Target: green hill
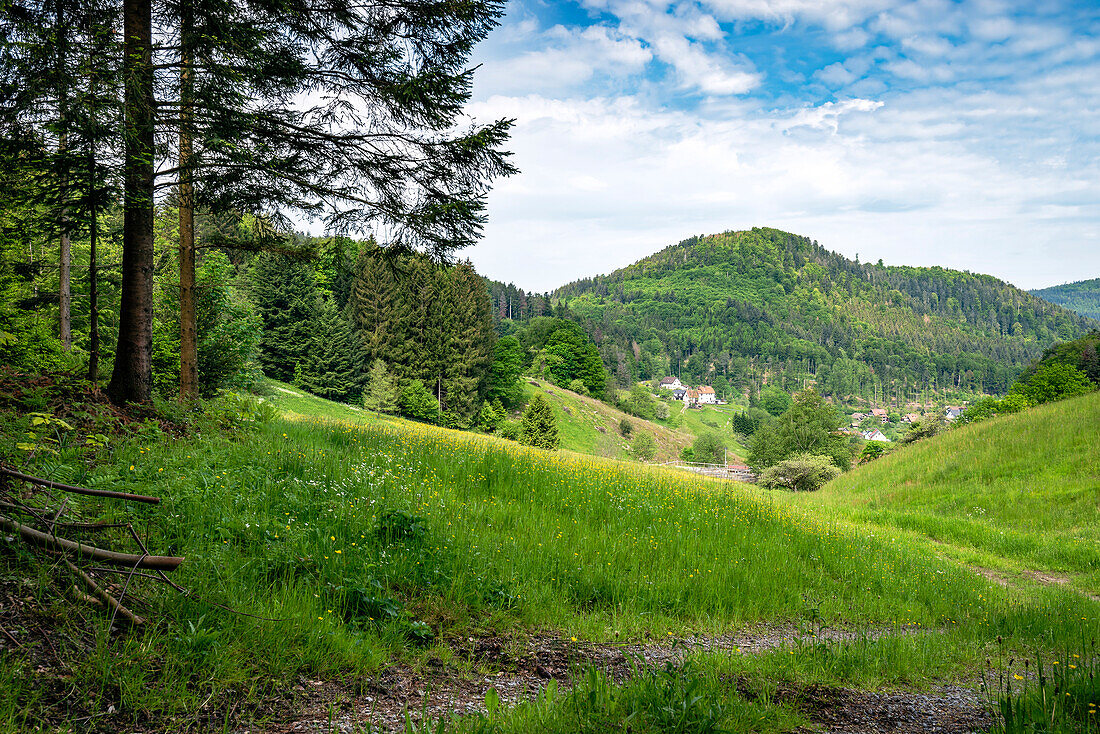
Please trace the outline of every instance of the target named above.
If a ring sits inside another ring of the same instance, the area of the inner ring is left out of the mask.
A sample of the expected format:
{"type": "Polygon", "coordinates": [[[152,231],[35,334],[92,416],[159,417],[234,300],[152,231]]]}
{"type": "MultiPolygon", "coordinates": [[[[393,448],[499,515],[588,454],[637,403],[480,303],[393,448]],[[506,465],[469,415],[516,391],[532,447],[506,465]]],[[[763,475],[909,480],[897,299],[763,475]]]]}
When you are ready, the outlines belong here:
{"type": "Polygon", "coordinates": [[[838,478],[818,493],[792,498],[796,504],[819,510],[833,510],[850,520],[893,530],[911,531],[930,538],[939,549],[972,565],[1019,576],[1042,576],[1072,585],[1091,595],[1100,591],[1100,391],[1078,398],[1057,402],[967,426],[906,447],[838,478]]]}
{"type": "Polygon", "coordinates": [[[1033,295],[1062,306],[1083,316],[1100,321],[1100,278],[1089,280],[1081,281],[1030,291],[1033,295]]]}
{"type": "Polygon", "coordinates": [[[773,380],[790,381],[813,376],[824,393],[840,397],[851,395],[880,401],[929,399],[953,390],[1003,393],[1022,369],[1055,341],[1076,338],[1096,323],[990,276],[950,270],[860,263],[824,249],[807,238],[763,227],[748,231],[693,237],[610,274],[576,281],[558,289],[553,296],[596,335],[606,364],[632,364],[640,377],[657,376],[671,364],[683,364],[682,376],[696,382],[725,380],[735,390],[749,391],[773,380]]]}

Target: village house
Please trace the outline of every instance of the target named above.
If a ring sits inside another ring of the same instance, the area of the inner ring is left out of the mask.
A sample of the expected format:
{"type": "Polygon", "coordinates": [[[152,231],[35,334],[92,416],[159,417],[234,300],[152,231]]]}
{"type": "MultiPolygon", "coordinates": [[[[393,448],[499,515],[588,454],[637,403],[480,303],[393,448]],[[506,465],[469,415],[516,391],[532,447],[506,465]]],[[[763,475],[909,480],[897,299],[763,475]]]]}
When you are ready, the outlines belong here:
{"type": "Polygon", "coordinates": [[[962,414],[965,408],[961,406],[947,406],[945,412],[945,418],[949,421],[953,421],[959,418],[962,414]]]}
{"type": "Polygon", "coordinates": [[[682,401],[687,393],[687,389],[683,387],[678,387],[673,390],[672,395],[673,399],[678,401],[682,401]]]}
{"type": "Polygon", "coordinates": [[[882,424],[886,424],[889,420],[887,411],[882,408],[872,408],[871,413],[872,415],[880,420],[882,424]]]}
{"type": "Polygon", "coordinates": [[[688,388],[683,398],[684,403],[689,407],[696,406],[699,404],[699,394],[697,390],[688,388]]]}
{"type": "Polygon", "coordinates": [[[868,441],[891,442],[880,430],[876,429],[871,431],[866,431],[861,434],[864,439],[868,441]]]}
{"type": "Polygon", "coordinates": [[[664,377],[660,382],[660,388],[671,390],[676,390],[684,387],[679,378],[670,376],[668,377],[664,377]]]}
{"type": "Polygon", "coordinates": [[[709,386],[700,386],[697,391],[698,393],[698,402],[701,404],[715,404],[718,402],[716,394],[713,388],[709,386]]]}
{"type": "Polygon", "coordinates": [[[911,424],[919,422],[921,420],[921,416],[919,414],[911,413],[903,416],[902,421],[905,423],[911,424]]]}

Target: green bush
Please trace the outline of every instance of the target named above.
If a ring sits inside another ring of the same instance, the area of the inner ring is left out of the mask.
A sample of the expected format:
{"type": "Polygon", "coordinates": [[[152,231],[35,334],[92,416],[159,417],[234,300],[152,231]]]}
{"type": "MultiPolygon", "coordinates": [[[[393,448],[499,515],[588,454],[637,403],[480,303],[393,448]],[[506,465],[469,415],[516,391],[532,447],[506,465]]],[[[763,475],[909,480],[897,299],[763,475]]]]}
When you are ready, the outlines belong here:
{"type": "Polygon", "coordinates": [[[693,450],[694,460],[701,463],[725,464],[726,447],[720,436],[715,431],[707,431],[696,438],[693,444],[693,450]]]}
{"type": "Polygon", "coordinates": [[[841,470],[833,464],[831,456],[802,453],[787,458],[764,470],[760,478],[760,485],[773,489],[785,489],[793,491],[814,491],[841,474],[841,470]]]}
{"type": "Polygon", "coordinates": [[[629,438],[632,433],[633,429],[633,424],[629,420],[624,418],[620,421],[619,428],[619,434],[625,438],[629,438]]]}
{"type": "Polygon", "coordinates": [[[655,456],[657,447],[657,443],[652,434],[641,430],[636,436],[632,445],[632,451],[637,459],[644,461],[651,461],[655,456]]]}
{"type": "Polygon", "coordinates": [[[434,397],[420,380],[414,380],[402,390],[398,403],[400,414],[413,419],[429,423],[435,423],[438,416],[438,405],[434,397]]]}

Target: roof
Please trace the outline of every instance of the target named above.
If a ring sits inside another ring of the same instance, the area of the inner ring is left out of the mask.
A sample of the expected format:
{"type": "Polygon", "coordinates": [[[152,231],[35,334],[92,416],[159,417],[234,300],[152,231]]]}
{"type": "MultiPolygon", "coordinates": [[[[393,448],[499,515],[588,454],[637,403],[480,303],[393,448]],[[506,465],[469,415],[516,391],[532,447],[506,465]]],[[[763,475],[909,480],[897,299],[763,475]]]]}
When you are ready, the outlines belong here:
{"type": "Polygon", "coordinates": [[[709,386],[701,386],[697,389],[699,394],[714,394],[714,389],[709,386]]]}
{"type": "Polygon", "coordinates": [[[673,376],[662,378],[660,382],[661,385],[672,384],[679,380],[673,376]]]}
{"type": "Polygon", "coordinates": [[[688,389],[687,394],[689,398],[697,398],[699,394],[698,390],[692,389],[688,389]]]}
{"type": "Polygon", "coordinates": [[[880,408],[872,408],[871,411],[873,415],[881,417],[887,415],[887,410],[880,408]]]}

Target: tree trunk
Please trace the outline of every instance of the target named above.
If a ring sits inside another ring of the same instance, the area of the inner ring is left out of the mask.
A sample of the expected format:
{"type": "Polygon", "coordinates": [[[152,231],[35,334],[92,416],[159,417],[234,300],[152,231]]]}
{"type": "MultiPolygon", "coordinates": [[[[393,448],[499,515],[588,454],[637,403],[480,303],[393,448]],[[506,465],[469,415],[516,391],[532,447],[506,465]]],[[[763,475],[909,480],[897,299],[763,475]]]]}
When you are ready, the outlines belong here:
{"type": "MultiPolygon", "coordinates": [[[[89,346],[88,380],[95,386],[99,378],[99,357],[100,345],[98,295],[98,267],[97,258],[98,232],[97,211],[94,205],[90,208],[89,221],[89,319],[90,323],[89,346]]],[[[95,182],[94,167],[94,155],[90,152],[88,157],[89,179],[89,191],[94,191],[95,182]]]]}
{"type": "Polygon", "coordinates": [[[152,375],[152,310],[153,300],[154,106],[153,71],[151,60],[151,0],[124,0],[124,83],[125,95],[124,208],[122,279],[118,342],[112,378],[107,390],[112,402],[119,405],[129,402],[148,402],[151,397],[152,375]]]}
{"type": "Polygon", "coordinates": [[[192,174],[193,134],[193,78],[191,40],[190,8],[184,2],[181,25],[181,60],[180,87],[181,119],[179,136],[179,157],[180,177],[178,189],[179,237],[180,319],[181,336],[179,397],[182,402],[198,398],[198,362],[195,281],[194,198],[192,174]]]}
{"type": "Polygon", "coordinates": [[[59,113],[60,131],[58,143],[58,152],[62,170],[60,185],[61,210],[60,215],[59,292],[59,335],[65,351],[70,351],[72,346],[71,321],[71,244],[67,203],[68,197],[68,185],[67,134],[69,121],[67,93],[64,69],[67,53],[68,30],[64,15],[64,5],[59,0],[56,4],[58,31],[57,54],[57,73],[60,85],[59,92],[59,113]]]}

